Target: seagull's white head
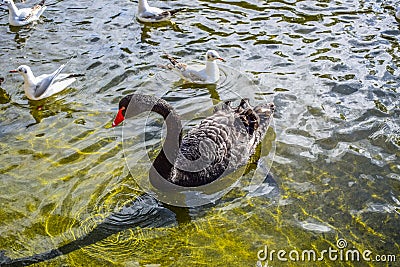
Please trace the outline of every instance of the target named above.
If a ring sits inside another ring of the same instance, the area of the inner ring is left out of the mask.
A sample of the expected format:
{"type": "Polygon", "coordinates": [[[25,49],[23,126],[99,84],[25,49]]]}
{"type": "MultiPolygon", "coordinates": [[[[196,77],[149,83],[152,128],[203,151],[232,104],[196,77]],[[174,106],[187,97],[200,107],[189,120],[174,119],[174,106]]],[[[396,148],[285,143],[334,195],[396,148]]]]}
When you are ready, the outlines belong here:
{"type": "Polygon", "coordinates": [[[15,70],[11,70],[10,73],[17,73],[21,74],[24,78],[32,79],[34,77],[32,72],[29,66],[25,65],[22,65],[20,66],[16,69],[15,70]]]}
{"type": "Polygon", "coordinates": [[[15,70],[11,70],[10,73],[19,73],[23,75],[28,73],[29,70],[30,72],[30,67],[25,65],[22,65],[20,66],[16,69],[15,70]]]}
{"type": "Polygon", "coordinates": [[[221,60],[221,61],[225,62],[225,60],[219,55],[217,51],[213,50],[208,50],[206,54],[206,57],[207,61],[221,60]]]}

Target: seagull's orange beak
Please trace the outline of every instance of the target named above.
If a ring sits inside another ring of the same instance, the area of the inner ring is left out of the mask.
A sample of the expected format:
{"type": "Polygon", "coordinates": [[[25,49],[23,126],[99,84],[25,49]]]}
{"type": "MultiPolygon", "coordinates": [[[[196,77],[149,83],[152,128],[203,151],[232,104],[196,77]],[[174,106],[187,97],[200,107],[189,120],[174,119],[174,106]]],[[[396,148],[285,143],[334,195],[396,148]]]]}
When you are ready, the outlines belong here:
{"type": "Polygon", "coordinates": [[[18,73],[18,70],[14,69],[16,70],[10,70],[9,73],[18,73]]]}
{"type": "Polygon", "coordinates": [[[117,115],[112,124],[112,127],[114,127],[118,126],[121,122],[125,120],[125,118],[122,113],[124,112],[122,111],[126,108],[122,107],[118,112],[117,115]]]}
{"type": "Polygon", "coordinates": [[[226,60],[224,58],[220,57],[216,59],[223,61],[221,62],[226,62],[226,60]]]}

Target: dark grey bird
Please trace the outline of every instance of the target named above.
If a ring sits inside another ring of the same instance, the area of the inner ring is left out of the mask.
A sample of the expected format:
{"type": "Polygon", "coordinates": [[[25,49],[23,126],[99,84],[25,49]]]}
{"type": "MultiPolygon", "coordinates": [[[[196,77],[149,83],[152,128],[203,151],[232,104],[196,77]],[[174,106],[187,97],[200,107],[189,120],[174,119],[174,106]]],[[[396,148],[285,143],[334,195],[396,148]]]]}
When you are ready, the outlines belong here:
{"type": "Polygon", "coordinates": [[[198,125],[194,127],[182,138],[182,130],[180,117],[171,105],[164,100],[153,96],[135,94],[124,97],[119,103],[119,111],[113,123],[114,128],[126,118],[132,117],[147,111],[153,111],[164,117],[167,127],[166,138],[162,149],[153,163],[153,168],[166,180],[175,185],[187,187],[195,187],[208,184],[232,172],[247,163],[250,157],[254,152],[256,147],[265,135],[270,124],[275,107],[273,104],[260,105],[253,108],[249,103],[248,99],[242,99],[238,107],[231,107],[231,103],[227,102],[215,110],[214,114],[206,118],[198,125]]]}

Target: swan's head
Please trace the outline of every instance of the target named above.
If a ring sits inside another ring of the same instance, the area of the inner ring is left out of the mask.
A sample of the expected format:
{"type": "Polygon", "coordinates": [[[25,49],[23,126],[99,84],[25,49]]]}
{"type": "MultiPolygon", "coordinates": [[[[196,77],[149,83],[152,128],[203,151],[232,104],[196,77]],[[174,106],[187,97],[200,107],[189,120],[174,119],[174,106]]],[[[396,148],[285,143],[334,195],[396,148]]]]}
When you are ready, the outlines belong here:
{"type": "Polygon", "coordinates": [[[206,54],[206,57],[207,61],[211,61],[220,60],[224,62],[226,61],[219,55],[217,51],[213,50],[208,50],[206,54]]]}
{"type": "Polygon", "coordinates": [[[121,99],[119,103],[119,109],[117,114],[112,124],[112,127],[115,127],[125,120],[126,111],[131,101],[132,95],[128,95],[121,99]]]}
{"type": "Polygon", "coordinates": [[[151,95],[134,94],[128,95],[121,99],[119,103],[119,111],[112,124],[112,128],[118,125],[127,118],[134,117],[145,112],[154,112],[160,114],[166,121],[170,121],[174,123],[177,128],[181,129],[179,115],[177,115],[173,107],[164,100],[151,95]]]}

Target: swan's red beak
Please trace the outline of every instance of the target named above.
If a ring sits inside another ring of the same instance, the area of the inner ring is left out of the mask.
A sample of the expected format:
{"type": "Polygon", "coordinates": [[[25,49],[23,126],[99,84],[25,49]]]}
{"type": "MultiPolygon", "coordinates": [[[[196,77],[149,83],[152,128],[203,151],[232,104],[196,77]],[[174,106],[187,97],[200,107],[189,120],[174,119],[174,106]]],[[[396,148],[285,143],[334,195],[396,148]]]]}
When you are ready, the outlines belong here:
{"type": "Polygon", "coordinates": [[[112,127],[115,127],[119,125],[125,118],[123,114],[122,113],[125,108],[120,108],[117,114],[117,115],[112,124],[112,127]]]}

